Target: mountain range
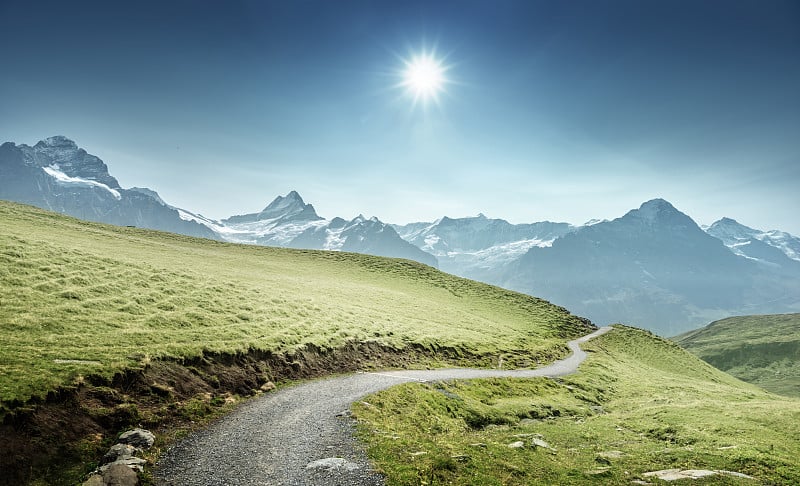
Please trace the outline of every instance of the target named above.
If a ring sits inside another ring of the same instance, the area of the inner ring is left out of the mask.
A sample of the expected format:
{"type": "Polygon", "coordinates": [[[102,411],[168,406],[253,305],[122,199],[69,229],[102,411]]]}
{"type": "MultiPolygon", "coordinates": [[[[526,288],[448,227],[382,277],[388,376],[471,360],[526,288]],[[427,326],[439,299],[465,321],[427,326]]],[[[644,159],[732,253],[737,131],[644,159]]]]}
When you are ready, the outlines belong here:
{"type": "Polygon", "coordinates": [[[21,202],[92,221],[142,227],[233,242],[282,247],[356,252],[415,260],[463,276],[542,297],[599,323],[624,322],[670,336],[730,315],[789,312],[800,309],[800,238],[781,231],[757,231],[726,217],[703,229],[664,199],[654,199],[612,221],[591,221],[581,226],[546,221],[520,225],[480,216],[396,225],[360,215],[354,219],[324,218],[294,190],[273,200],[261,211],[215,220],[168,204],[154,191],[144,188],[122,188],[103,162],[63,136],[45,139],[32,147],[8,142],[0,146],[0,198],[21,202]]]}

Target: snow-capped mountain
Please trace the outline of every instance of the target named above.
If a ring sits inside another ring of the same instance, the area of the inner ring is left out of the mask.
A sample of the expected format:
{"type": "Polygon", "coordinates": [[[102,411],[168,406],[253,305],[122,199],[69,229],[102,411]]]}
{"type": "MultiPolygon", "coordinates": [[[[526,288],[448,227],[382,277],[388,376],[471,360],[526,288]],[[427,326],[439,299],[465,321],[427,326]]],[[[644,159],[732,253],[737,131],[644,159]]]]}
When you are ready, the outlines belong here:
{"type": "Polygon", "coordinates": [[[105,163],[97,157],[78,147],[76,143],[62,136],[56,136],[41,141],[32,147],[9,142],[0,145],[0,198],[25,203],[88,220],[119,225],[128,225],[217,239],[216,233],[199,223],[181,218],[179,210],[168,205],[153,191],[139,188],[123,189],[115,178],[111,176],[105,163]]]}
{"type": "Polygon", "coordinates": [[[227,241],[274,246],[279,246],[303,249],[316,249],[354,252],[382,256],[411,259],[436,267],[438,263],[434,256],[403,240],[392,227],[375,218],[368,219],[360,215],[349,222],[337,217],[329,221],[319,216],[311,204],[306,204],[296,191],[292,191],[285,196],[279,196],[260,212],[230,217],[219,222],[211,222],[218,233],[227,241]]]}
{"type": "Polygon", "coordinates": [[[292,191],[285,196],[279,196],[268,205],[261,212],[232,216],[221,221],[215,229],[228,241],[263,245],[268,246],[288,246],[298,236],[311,227],[319,227],[324,226],[329,222],[318,216],[312,204],[306,204],[297,192],[292,191]]]}
{"type": "Polygon", "coordinates": [[[762,231],[745,226],[730,218],[722,218],[711,225],[705,231],[719,239],[735,253],[742,256],[767,263],[776,264],[780,266],[791,265],[795,262],[800,262],[800,239],[788,233],[776,230],[762,231]],[[794,262],[786,262],[787,258],[794,262]]]}
{"type": "Polygon", "coordinates": [[[800,273],[775,272],[773,268],[735,254],[719,239],[705,232],[689,217],[662,199],[655,199],[615,220],[582,227],[554,241],[550,247],[533,247],[521,258],[508,266],[498,284],[548,299],[598,323],[626,322],[670,336],[698,326],[719,316],[765,312],[786,312],[800,304],[800,273]]]}
{"type": "Polygon", "coordinates": [[[475,279],[491,281],[500,268],[521,256],[533,246],[549,246],[556,239],[573,230],[572,226],[566,223],[541,222],[530,224],[513,224],[501,219],[490,219],[479,213],[478,217],[456,218],[444,217],[432,223],[415,223],[393,226],[403,238],[425,251],[436,256],[442,269],[455,274],[475,279]]]}

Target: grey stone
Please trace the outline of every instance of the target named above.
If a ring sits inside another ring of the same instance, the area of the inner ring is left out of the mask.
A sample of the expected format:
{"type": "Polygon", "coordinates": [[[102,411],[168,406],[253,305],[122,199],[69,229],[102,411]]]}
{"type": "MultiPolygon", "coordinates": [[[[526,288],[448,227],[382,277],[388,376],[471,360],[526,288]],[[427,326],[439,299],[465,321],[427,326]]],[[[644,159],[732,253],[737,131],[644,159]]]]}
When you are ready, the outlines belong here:
{"type": "Polygon", "coordinates": [[[359,469],[359,465],[342,458],[331,457],[322,459],[311,462],[306,465],[306,469],[317,469],[334,470],[343,469],[349,471],[359,469]]]}
{"type": "Polygon", "coordinates": [[[511,443],[506,447],[513,448],[523,448],[525,444],[523,441],[516,441],[511,443]]]}
{"type": "Polygon", "coordinates": [[[105,484],[102,476],[97,474],[93,474],[81,485],[84,486],[105,486],[105,484]]]}
{"type": "Polygon", "coordinates": [[[149,431],[138,428],[126,432],[121,435],[118,440],[118,443],[125,444],[129,444],[144,450],[149,449],[155,443],[155,436],[149,431]]]}
{"type": "Polygon", "coordinates": [[[137,474],[130,468],[124,464],[114,463],[103,473],[103,480],[106,486],[139,486],[139,479],[137,474]]]}
{"type": "Polygon", "coordinates": [[[133,457],[125,459],[120,459],[112,463],[101,466],[98,470],[103,473],[107,471],[113,466],[122,465],[127,467],[135,471],[143,471],[144,465],[147,465],[147,460],[140,458],[133,457]]]}
{"type": "Polygon", "coordinates": [[[119,443],[112,446],[104,456],[102,462],[104,464],[112,463],[121,459],[129,459],[134,457],[139,449],[129,444],[123,444],[119,443]]]}

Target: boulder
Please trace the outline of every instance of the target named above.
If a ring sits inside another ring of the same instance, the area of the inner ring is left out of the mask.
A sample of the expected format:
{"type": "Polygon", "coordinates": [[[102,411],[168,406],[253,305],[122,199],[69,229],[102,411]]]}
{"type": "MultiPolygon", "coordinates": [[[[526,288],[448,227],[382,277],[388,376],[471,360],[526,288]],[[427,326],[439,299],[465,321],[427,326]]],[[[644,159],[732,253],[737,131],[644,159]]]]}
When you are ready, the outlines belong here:
{"type": "Polygon", "coordinates": [[[133,457],[125,459],[119,459],[112,463],[101,466],[97,470],[104,474],[107,471],[113,466],[122,465],[127,467],[135,471],[143,471],[145,464],[146,466],[147,460],[140,458],[133,457]]]}
{"type": "Polygon", "coordinates": [[[531,444],[534,449],[538,448],[542,448],[550,450],[554,450],[548,443],[540,438],[535,437],[531,440],[531,444]]]}
{"type": "Polygon", "coordinates": [[[123,464],[115,463],[110,466],[103,474],[103,481],[106,486],[138,486],[139,482],[138,475],[129,467],[123,464]]]}
{"type": "Polygon", "coordinates": [[[81,485],[84,486],[105,486],[105,484],[101,475],[97,474],[93,474],[81,485]]]}
{"type": "Polygon", "coordinates": [[[112,463],[121,459],[129,459],[134,457],[139,449],[129,444],[123,444],[119,443],[112,446],[104,456],[102,460],[102,464],[107,464],[112,463]]]}
{"type": "Polygon", "coordinates": [[[138,428],[123,433],[118,439],[118,443],[131,445],[144,450],[149,449],[155,443],[155,436],[149,431],[138,428]]]}

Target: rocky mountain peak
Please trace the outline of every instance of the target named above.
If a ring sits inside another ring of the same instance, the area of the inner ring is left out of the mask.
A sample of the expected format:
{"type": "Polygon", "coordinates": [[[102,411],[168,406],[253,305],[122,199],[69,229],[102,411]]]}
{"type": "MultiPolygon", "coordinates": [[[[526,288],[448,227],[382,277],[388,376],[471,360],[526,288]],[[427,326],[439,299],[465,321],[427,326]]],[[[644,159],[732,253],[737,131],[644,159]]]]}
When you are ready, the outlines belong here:
{"type": "MultiPolygon", "coordinates": [[[[690,217],[678,210],[669,202],[661,198],[657,198],[644,203],[637,209],[631,210],[624,216],[618,220],[614,220],[662,229],[672,228],[676,227],[697,229],[697,231],[702,231],[690,217]]],[[[604,223],[599,223],[594,226],[599,226],[604,223]]]]}
{"type": "Polygon", "coordinates": [[[307,207],[302,198],[295,190],[289,192],[286,196],[278,196],[260,213],[275,213],[279,211],[286,214],[298,212],[307,207]]]}
{"type": "Polygon", "coordinates": [[[72,140],[62,135],[58,135],[49,137],[37,143],[34,147],[46,148],[46,147],[78,150],[77,144],[72,140]]]}
{"type": "Polygon", "coordinates": [[[228,224],[253,223],[260,221],[274,220],[289,221],[315,221],[323,219],[316,212],[313,205],[305,203],[300,195],[295,191],[291,191],[285,196],[278,196],[261,211],[257,213],[253,213],[233,216],[222,221],[228,224]]]}

